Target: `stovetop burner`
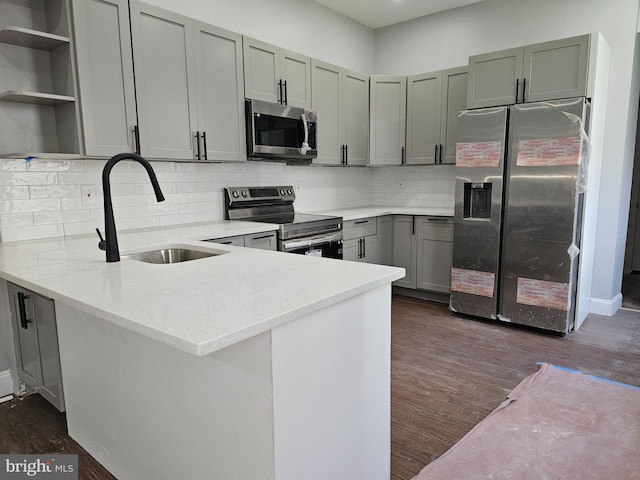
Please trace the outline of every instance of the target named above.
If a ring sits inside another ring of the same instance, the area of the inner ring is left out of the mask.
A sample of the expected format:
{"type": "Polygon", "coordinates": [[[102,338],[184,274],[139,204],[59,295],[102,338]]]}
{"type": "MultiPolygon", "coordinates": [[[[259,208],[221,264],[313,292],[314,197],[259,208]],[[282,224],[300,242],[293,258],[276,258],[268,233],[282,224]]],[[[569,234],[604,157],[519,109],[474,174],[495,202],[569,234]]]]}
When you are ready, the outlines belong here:
{"type": "Polygon", "coordinates": [[[225,197],[225,213],[227,219],[279,224],[279,240],[284,240],[309,236],[330,232],[342,231],[342,218],[334,216],[299,213],[295,212],[293,204],[295,197],[294,188],[290,186],[275,186],[273,187],[232,187],[224,189],[225,197]]]}

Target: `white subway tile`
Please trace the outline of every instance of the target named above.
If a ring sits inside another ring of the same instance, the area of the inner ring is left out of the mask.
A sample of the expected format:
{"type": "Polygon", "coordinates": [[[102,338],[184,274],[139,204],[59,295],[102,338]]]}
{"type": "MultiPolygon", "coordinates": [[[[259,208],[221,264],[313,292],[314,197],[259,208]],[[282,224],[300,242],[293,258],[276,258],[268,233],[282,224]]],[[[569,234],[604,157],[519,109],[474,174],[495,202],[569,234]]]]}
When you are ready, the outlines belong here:
{"type": "Polygon", "coordinates": [[[1,166],[0,170],[5,171],[26,171],[27,167],[27,162],[23,159],[0,159],[0,164],[1,166]]]}
{"type": "Polygon", "coordinates": [[[64,236],[64,230],[62,224],[55,225],[48,225],[27,227],[0,229],[0,239],[2,242],[21,241],[34,239],[64,236]]]}
{"type": "Polygon", "coordinates": [[[49,186],[29,186],[30,198],[53,198],[68,197],[75,198],[81,196],[81,190],[79,185],[53,185],[49,186]]]}
{"type": "Polygon", "coordinates": [[[14,199],[16,200],[0,201],[0,214],[36,212],[45,211],[52,211],[61,210],[61,206],[60,199],[14,199]]]}
{"type": "Polygon", "coordinates": [[[0,187],[0,200],[17,199],[24,199],[29,198],[29,187],[25,185],[23,186],[4,186],[0,187]]]}
{"type": "Polygon", "coordinates": [[[0,172],[0,185],[50,185],[58,183],[58,173],[52,172],[0,172]]]}
{"type": "Polygon", "coordinates": [[[57,160],[36,158],[27,163],[27,171],[56,171],[60,172],[67,171],[84,171],[84,161],[79,159],[57,160]]]}
{"type": "Polygon", "coordinates": [[[101,185],[101,179],[100,172],[74,172],[59,172],[58,175],[59,180],[58,183],[63,184],[88,185],[101,185]]]}
{"type": "Polygon", "coordinates": [[[187,214],[163,215],[162,214],[159,218],[161,226],[176,225],[194,223],[198,221],[196,213],[191,213],[187,214]]]}
{"type": "Polygon", "coordinates": [[[0,215],[0,228],[13,228],[30,226],[34,226],[34,219],[32,213],[26,213],[24,214],[10,214],[0,215]]]}

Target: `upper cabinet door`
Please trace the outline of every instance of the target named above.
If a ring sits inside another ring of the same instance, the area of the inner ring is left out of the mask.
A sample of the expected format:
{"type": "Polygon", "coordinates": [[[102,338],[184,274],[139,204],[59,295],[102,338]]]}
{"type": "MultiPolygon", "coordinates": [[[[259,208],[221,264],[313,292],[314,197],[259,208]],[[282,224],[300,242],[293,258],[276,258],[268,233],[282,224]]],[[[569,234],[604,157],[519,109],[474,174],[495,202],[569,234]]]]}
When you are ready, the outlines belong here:
{"type": "Polygon", "coordinates": [[[245,96],[249,98],[307,108],[311,107],[311,65],[310,58],[245,36],[243,42],[245,81],[245,96]]]}
{"type": "Polygon", "coordinates": [[[310,58],[290,51],[281,50],[281,72],[282,92],[281,103],[288,105],[309,109],[311,106],[311,73],[310,58]]]}
{"type": "Polygon", "coordinates": [[[456,164],[456,147],[458,126],[459,112],[466,110],[467,86],[467,81],[468,71],[467,66],[445,70],[442,74],[443,86],[442,92],[441,143],[442,151],[439,159],[439,163],[446,164],[456,164]]]}
{"type": "Polygon", "coordinates": [[[441,72],[430,73],[410,76],[407,79],[407,121],[406,164],[431,164],[438,163],[440,147],[441,117],[441,106],[442,98],[441,89],[442,77],[441,72]]]}
{"type": "Polygon", "coordinates": [[[244,70],[245,82],[245,97],[260,100],[277,103],[280,102],[282,86],[280,80],[280,72],[279,49],[269,44],[247,37],[243,37],[244,70]]]}
{"type": "Polygon", "coordinates": [[[195,64],[198,119],[198,132],[200,136],[201,159],[223,161],[246,161],[246,154],[244,110],[244,90],[242,70],[242,39],[241,35],[198,22],[194,22],[195,64]]]}
{"type": "Polygon", "coordinates": [[[586,95],[587,84],[590,35],[576,37],[529,46],[524,48],[524,71],[523,75],[526,81],[522,101],[533,102],[582,96],[586,95]]]}
{"type": "Polygon", "coordinates": [[[131,19],[140,138],[142,155],[154,158],[179,159],[193,159],[195,150],[195,126],[197,122],[193,51],[193,36],[189,28],[191,20],[182,16],[138,2],[131,2],[131,19]]]}
{"type": "Polygon", "coordinates": [[[318,157],[312,160],[314,164],[323,165],[339,165],[344,164],[344,147],[342,137],[341,100],[342,78],[342,69],[319,61],[312,60],[312,109],[318,112],[320,123],[318,130],[318,157]]]}
{"type": "Polygon", "coordinates": [[[76,39],[77,68],[81,98],[81,111],[86,155],[108,157],[119,153],[135,151],[134,127],[137,123],[133,64],[131,52],[131,37],[129,25],[129,9],[127,0],[73,0],[74,24],[76,39]]]}
{"type": "Polygon", "coordinates": [[[345,71],[343,78],[343,118],[342,122],[344,135],[345,153],[345,163],[349,165],[366,166],[368,159],[369,137],[369,77],[353,72],[345,71]]]}
{"type": "Polygon", "coordinates": [[[406,97],[406,76],[372,76],[370,80],[370,165],[403,165],[405,160],[406,97]]]}
{"type": "Polygon", "coordinates": [[[522,48],[518,48],[469,57],[469,69],[467,103],[467,109],[514,104],[518,102],[523,64],[523,58],[524,52],[522,48]]]}

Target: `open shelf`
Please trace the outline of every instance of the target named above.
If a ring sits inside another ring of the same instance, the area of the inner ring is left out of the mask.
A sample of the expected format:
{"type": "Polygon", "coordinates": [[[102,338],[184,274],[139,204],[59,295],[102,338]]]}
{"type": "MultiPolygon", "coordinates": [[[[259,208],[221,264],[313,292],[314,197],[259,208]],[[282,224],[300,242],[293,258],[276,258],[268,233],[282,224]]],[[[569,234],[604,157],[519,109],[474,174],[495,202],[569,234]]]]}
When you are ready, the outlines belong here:
{"type": "Polygon", "coordinates": [[[0,101],[6,101],[42,105],[49,105],[53,106],[76,101],[74,97],[52,94],[13,90],[0,93],[0,101]]]}
{"type": "Polygon", "coordinates": [[[49,51],[66,44],[70,43],[70,38],[16,26],[0,26],[0,42],[10,44],[31,48],[49,51]]]}

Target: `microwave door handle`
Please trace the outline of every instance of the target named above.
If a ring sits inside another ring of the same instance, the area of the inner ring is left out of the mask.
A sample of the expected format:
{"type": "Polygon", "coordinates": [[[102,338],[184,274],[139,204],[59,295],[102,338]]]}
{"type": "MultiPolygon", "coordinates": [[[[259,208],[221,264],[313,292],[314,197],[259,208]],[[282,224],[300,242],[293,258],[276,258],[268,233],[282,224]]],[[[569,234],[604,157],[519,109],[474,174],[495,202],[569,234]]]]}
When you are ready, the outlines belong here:
{"type": "Polygon", "coordinates": [[[308,126],[306,116],[306,111],[301,114],[301,117],[304,129],[304,139],[302,145],[299,150],[300,154],[305,155],[310,149],[308,142],[308,126]]]}

